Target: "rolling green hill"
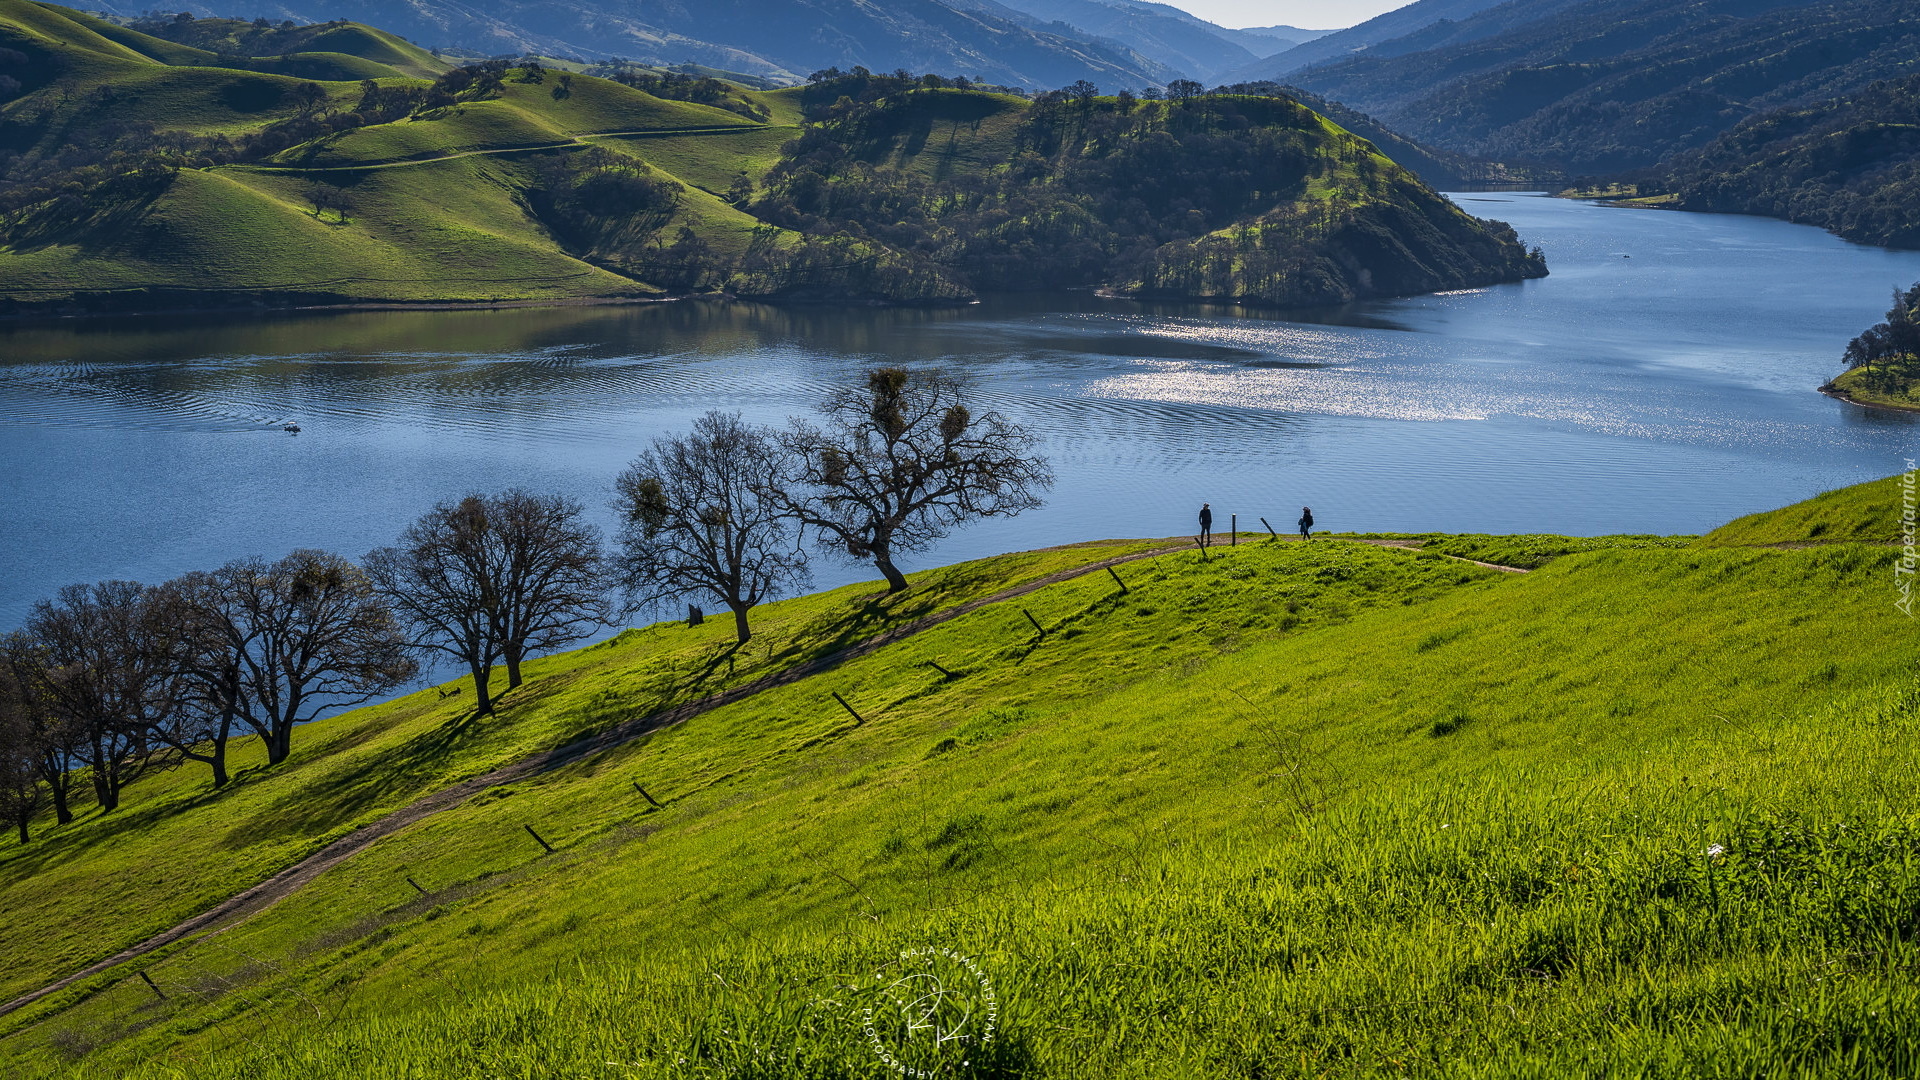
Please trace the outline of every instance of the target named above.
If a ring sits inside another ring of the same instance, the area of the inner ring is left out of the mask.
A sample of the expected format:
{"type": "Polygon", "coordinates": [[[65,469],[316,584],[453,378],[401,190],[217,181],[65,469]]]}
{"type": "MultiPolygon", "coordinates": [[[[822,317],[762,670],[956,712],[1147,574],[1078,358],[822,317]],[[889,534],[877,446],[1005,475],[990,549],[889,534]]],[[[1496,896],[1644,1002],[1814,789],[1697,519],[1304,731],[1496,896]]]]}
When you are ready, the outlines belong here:
{"type": "Polygon", "coordinates": [[[1091,98],[1074,107],[915,79],[852,73],[789,91],[753,91],[717,80],[607,67],[610,78],[492,61],[455,69],[379,31],[348,24],[279,27],[223,19],[120,25],[29,0],[0,0],[0,37],[24,77],[0,108],[0,305],[9,314],[369,303],[615,301],[704,292],[849,302],[961,302],[983,289],[1098,285],[1147,293],[1273,303],[1321,303],[1511,281],[1546,272],[1505,227],[1473,220],[1352,135],[1286,98],[1209,97],[1177,105],[1091,98]],[[911,213],[841,167],[854,161],[916,185],[911,213]],[[825,215],[808,200],[818,187],[837,192],[825,215]]]}
{"type": "MultiPolygon", "coordinates": [[[[912,1059],[949,1076],[1903,1076],[1915,1065],[1920,803],[1908,786],[1920,724],[1911,621],[1892,607],[1895,549],[1844,541],[1880,533],[1863,522],[1810,549],[1654,546],[1648,537],[1571,544],[1526,575],[1477,568],[1441,553],[1328,539],[1170,552],[1117,542],[993,559],[932,572],[891,602],[860,586],[770,606],[751,649],[728,650],[723,627],[658,626],[539,663],[497,717],[476,722],[432,690],[312,725],[282,768],[249,767],[217,795],[193,769],[141,783],[116,815],[89,815],[0,855],[2,996],[20,992],[136,941],[347,836],[380,837],[201,941],[169,946],[0,1017],[0,1060],[19,1077],[893,1076],[880,1051],[934,1054],[888,1021],[886,988],[951,955],[946,992],[981,1006],[988,981],[995,1025],[953,1056],[912,1059]],[[647,727],[657,710],[782,671],[936,612],[947,620],[664,727],[647,727]],[[400,829],[375,827],[387,812],[530,755],[534,764],[470,783],[400,829]],[[1131,556],[1117,571],[1067,576],[1002,603],[964,604],[1041,576],[1131,556]],[[540,756],[621,724],[633,740],[540,756]]],[[[1876,514],[1890,480],[1730,525],[1718,542],[1809,535],[1809,522],[1876,514]]]]}

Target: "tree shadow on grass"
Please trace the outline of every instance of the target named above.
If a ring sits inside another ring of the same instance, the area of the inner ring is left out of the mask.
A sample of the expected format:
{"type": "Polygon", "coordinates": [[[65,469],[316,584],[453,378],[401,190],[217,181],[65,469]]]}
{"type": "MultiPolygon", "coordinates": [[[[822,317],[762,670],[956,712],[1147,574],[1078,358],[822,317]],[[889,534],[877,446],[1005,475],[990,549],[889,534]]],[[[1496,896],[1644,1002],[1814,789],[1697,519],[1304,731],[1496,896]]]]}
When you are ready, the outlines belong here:
{"type": "Polygon", "coordinates": [[[382,754],[374,755],[353,768],[336,771],[297,785],[247,821],[233,827],[222,838],[226,847],[241,848],[279,837],[322,835],[379,805],[402,805],[412,797],[437,789],[446,782],[450,759],[471,748],[493,730],[476,711],[469,711],[382,754]]]}

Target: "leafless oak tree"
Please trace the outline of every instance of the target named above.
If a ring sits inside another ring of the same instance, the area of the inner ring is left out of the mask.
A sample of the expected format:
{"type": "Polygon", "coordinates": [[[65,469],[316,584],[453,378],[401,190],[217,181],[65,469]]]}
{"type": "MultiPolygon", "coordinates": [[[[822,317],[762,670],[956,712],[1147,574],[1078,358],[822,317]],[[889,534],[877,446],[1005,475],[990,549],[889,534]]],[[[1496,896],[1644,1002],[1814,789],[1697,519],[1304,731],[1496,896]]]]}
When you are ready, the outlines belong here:
{"type": "Polygon", "coordinates": [[[879,368],[868,372],[865,387],[835,391],[821,407],[823,424],[796,420],[781,438],[788,462],[787,510],[825,543],[858,560],[872,560],[896,594],[909,586],[894,560],[897,555],[925,549],[958,525],[978,518],[1012,516],[1042,504],[1038,493],[1053,481],[1045,459],[1033,454],[1034,438],[994,411],[975,418],[967,404],[971,396],[965,382],[934,369],[879,368]]]}
{"type": "Polygon", "coordinates": [[[171,656],[185,683],[175,690],[181,718],[163,738],[186,756],[214,765],[216,787],[225,782],[225,744],[236,720],[262,738],[270,765],[289,757],[293,730],[323,713],[361,704],[410,680],[419,670],[398,620],[361,569],[337,554],[301,549],[271,564],[258,558],[239,560],[210,573],[190,574],[157,592],[158,603],[178,632],[171,656]]]}
{"type": "Polygon", "coordinates": [[[41,734],[31,719],[28,701],[4,665],[0,665],[0,818],[13,824],[23,845],[30,842],[30,824],[44,801],[39,768],[43,748],[41,734]]]}
{"type": "Polygon", "coordinates": [[[87,770],[102,812],[117,810],[122,790],[148,770],[170,763],[153,735],[154,729],[172,720],[175,683],[161,640],[169,632],[150,603],[151,589],[137,582],[112,581],[67,587],[55,599],[35,605],[9,657],[14,676],[38,707],[59,717],[68,747],[87,770]]]}
{"type": "Polygon", "coordinates": [[[515,489],[487,501],[489,521],[503,551],[504,575],[498,587],[497,628],[510,689],[522,684],[521,664],[530,655],[563,649],[614,623],[622,612],[613,599],[612,567],[597,529],[584,520],[584,509],[578,502],[559,495],[539,495],[515,489]]]}
{"type": "Polygon", "coordinates": [[[623,584],[639,603],[654,603],[698,592],[715,595],[733,611],[739,643],[750,640],[749,612],[757,604],[803,586],[808,579],[807,561],[784,514],[779,496],[779,445],[769,433],[744,423],[738,414],[711,412],[696,420],[691,434],[658,439],[617,478],[615,508],[622,518],[618,563],[623,584]]]}
{"type": "Polygon", "coordinates": [[[597,531],[581,520],[583,509],[571,500],[512,491],[498,497],[471,496],[435,507],[406,530],[398,544],[369,553],[364,565],[379,592],[412,628],[416,645],[453,656],[467,665],[475,685],[477,713],[492,713],[491,674],[496,663],[507,664],[510,688],[521,684],[520,663],[535,651],[558,648],[582,639],[618,616],[609,595],[608,566],[597,531]]]}
{"type": "Polygon", "coordinates": [[[73,820],[71,797],[79,766],[75,748],[80,742],[75,726],[53,708],[44,693],[35,693],[34,685],[41,658],[39,651],[25,633],[15,632],[0,640],[0,680],[4,680],[6,693],[13,695],[19,710],[14,718],[24,726],[23,742],[34,750],[34,766],[55,812],[57,823],[66,824],[73,820]]]}

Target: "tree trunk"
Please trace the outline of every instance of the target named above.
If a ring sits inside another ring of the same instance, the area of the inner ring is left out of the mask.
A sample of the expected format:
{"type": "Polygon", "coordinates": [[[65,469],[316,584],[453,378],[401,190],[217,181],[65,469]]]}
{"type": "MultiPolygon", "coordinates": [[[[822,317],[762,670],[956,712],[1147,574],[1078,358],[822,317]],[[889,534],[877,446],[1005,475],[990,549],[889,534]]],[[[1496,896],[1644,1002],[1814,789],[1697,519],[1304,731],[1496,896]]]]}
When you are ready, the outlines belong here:
{"type": "Polygon", "coordinates": [[[69,778],[63,773],[49,779],[49,787],[55,810],[57,824],[63,825],[71,823],[74,818],[69,802],[69,778]]]}
{"type": "Polygon", "coordinates": [[[97,800],[103,813],[113,812],[118,807],[118,788],[111,775],[100,770],[96,770],[94,776],[94,784],[97,800]]]}
{"type": "Polygon", "coordinates": [[[276,765],[285,760],[290,755],[291,727],[277,724],[266,741],[269,766],[276,765]]]}
{"type": "Polygon", "coordinates": [[[490,685],[491,665],[470,664],[476,693],[476,715],[490,715],[493,711],[493,705],[490,693],[490,685]]]}
{"type": "Polygon", "coordinates": [[[29,817],[23,814],[16,819],[16,823],[18,831],[19,841],[21,845],[26,845],[30,842],[29,829],[29,817]]]}
{"type": "Polygon", "coordinates": [[[233,717],[230,712],[223,716],[221,724],[213,739],[210,765],[213,773],[213,787],[217,790],[229,782],[229,777],[226,766],[227,748],[230,737],[233,717]]]}
{"type": "Polygon", "coordinates": [[[730,605],[735,616],[737,641],[742,645],[750,641],[751,633],[748,614],[750,609],[743,605],[730,605]]]}
{"type": "Polygon", "coordinates": [[[510,648],[504,651],[503,659],[508,673],[508,690],[519,687],[522,683],[522,679],[520,667],[521,653],[518,649],[510,648]]]}
{"type": "Polygon", "coordinates": [[[876,552],[876,566],[882,573],[888,582],[890,594],[908,591],[909,585],[904,575],[893,563],[886,553],[876,552]]]}

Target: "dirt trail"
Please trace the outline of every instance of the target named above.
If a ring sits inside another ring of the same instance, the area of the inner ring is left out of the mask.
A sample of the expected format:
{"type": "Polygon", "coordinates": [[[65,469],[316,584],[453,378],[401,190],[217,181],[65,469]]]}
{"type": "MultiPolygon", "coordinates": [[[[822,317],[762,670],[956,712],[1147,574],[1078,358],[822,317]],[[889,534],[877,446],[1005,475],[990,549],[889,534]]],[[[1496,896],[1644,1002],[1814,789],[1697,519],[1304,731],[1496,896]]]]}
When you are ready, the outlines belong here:
{"type": "MultiPolygon", "coordinates": [[[[1351,542],[1409,550],[1421,550],[1424,545],[1423,541],[1415,540],[1353,539],[1351,542]]],[[[1511,574],[1527,574],[1532,570],[1470,559],[1464,557],[1441,554],[1446,558],[1470,564],[1483,568],[1511,574]]]]}
{"type": "MultiPolygon", "coordinates": [[[[0,1005],[1,1017],[85,979],[202,933],[210,936],[235,926],[244,917],[264,911],[363,849],[431,816],[457,806],[484,790],[524,779],[595,754],[757,694],[816,675],[996,603],[1024,597],[1043,588],[1114,567],[1194,548],[1195,538],[1183,538],[1176,542],[1058,572],[907,623],[843,650],[706,697],[639,717],[562,747],[524,758],[481,776],[432,792],[336,841],[312,855],[206,911],[62,979],[0,1005]]],[[[1405,549],[1418,549],[1419,541],[1359,540],[1353,542],[1405,549]]],[[[1475,565],[1519,575],[1529,571],[1448,556],[1475,565]]],[[[1040,550],[1061,550],[1096,545],[1076,544],[1040,550]]]]}

